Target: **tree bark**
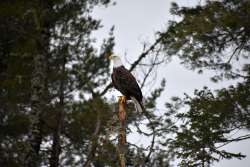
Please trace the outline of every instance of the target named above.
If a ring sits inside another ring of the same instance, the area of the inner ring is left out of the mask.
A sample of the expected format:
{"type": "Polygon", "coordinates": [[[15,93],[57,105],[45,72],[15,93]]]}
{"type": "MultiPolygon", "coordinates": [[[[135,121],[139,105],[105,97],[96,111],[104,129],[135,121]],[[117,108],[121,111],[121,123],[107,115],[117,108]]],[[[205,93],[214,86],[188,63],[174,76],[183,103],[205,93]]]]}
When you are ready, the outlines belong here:
{"type": "Polygon", "coordinates": [[[50,167],[58,167],[59,165],[59,158],[61,151],[61,144],[60,137],[62,129],[64,117],[64,102],[65,94],[64,96],[65,80],[65,73],[66,57],[64,56],[62,61],[61,68],[62,69],[61,74],[61,78],[59,92],[59,106],[57,110],[56,108],[56,126],[53,135],[53,141],[51,154],[50,161],[50,167]]]}
{"type": "Polygon", "coordinates": [[[33,76],[31,82],[31,88],[32,92],[31,99],[31,110],[30,115],[31,127],[31,131],[29,135],[29,139],[31,148],[31,150],[29,153],[27,163],[29,164],[26,166],[30,166],[33,167],[38,166],[40,146],[42,141],[42,122],[41,120],[42,114],[46,106],[45,84],[46,72],[45,74],[46,68],[46,57],[43,53],[39,53],[35,55],[34,56],[33,64],[34,66],[33,76]]]}
{"type": "Polygon", "coordinates": [[[125,167],[126,165],[125,153],[126,149],[126,97],[124,96],[120,96],[119,99],[119,112],[118,114],[120,122],[120,127],[118,141],[118,147],[119,161],[120,167],[125,167]]]}
{"type": "Polygon", "coordinates": [[[30,146],[24,164],[29,167],[34,167],[39,166],[40,162],[39,151],[40,153],[40,148],[42,141],[42,115],[46,108],[47,102],[47,93],[46,80],[47,76],[46,72],[47,66],[47,59],[49,51],[49,43],[50,37],[49,32],[49,28],[48,24],[45,24],[45,20],[40,16],[42,15],[40,10],[38,10],[43,7],[43,3],[39,1],[39,9],[35,9],[33,11],[34,20],[35,24],[36,31],[35,42],[36,46],[35,51],[33,54],[33,69],[31,83],[31,100],[30,123],[31,121],[30,127],[30,131],[28,135],[28,138],[30,146]]]}

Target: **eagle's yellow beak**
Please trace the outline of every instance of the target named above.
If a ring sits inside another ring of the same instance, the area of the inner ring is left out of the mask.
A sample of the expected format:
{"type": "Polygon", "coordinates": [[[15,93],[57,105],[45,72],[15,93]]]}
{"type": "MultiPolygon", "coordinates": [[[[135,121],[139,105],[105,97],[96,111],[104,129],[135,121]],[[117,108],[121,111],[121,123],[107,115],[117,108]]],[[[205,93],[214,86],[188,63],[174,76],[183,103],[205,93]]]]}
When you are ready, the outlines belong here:
{"type": "Polygon", "coordinates": [[[111,60],[114,56],[114,54],[112,53],[108,55],[108,59],[110,59],[111,60]]]}

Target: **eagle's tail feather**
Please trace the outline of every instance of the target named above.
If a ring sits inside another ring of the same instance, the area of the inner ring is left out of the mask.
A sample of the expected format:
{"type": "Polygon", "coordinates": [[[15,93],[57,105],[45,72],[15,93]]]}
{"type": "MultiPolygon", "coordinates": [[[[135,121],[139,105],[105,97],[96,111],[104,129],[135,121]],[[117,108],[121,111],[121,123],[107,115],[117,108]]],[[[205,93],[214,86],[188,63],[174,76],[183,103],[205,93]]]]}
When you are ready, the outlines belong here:
{"type": "Polygon", "coordinates": [[[138,101],[135,97],[131,97],[131,99],[134,103],[136,107],[136,110],[140,113],[142,113],[144,110],[144,108],[141,102],[138,101]]]}

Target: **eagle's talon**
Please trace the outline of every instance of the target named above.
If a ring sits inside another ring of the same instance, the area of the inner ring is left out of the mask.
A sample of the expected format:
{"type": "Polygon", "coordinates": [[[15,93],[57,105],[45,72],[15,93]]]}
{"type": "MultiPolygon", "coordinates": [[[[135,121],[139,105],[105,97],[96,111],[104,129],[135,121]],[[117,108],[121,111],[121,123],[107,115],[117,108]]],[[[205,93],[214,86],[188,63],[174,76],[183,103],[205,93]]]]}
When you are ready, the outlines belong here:
{"type": "Polygon", "coordinates": [[[119,96],[119,101],[122,103],[126,103],[127,98],[125,97],[127,96],[119,96]]]}

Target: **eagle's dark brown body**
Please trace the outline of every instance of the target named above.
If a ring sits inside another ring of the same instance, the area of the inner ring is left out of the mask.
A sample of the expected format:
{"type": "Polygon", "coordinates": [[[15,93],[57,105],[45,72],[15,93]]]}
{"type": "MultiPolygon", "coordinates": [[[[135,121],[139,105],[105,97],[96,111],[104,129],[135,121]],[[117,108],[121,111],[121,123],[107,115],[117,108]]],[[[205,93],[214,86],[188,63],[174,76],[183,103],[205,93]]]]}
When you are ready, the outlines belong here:
{"type": "Polygon", "coordinates": [[[141,90],[135,78],[124,66],[119,66],[121,67],[117,67],[113,68],[113,72],[111,76],[112,78],[112,82],[115,88],[119,91],[125,96],[128,98],[126,99],[131,99],[131,97],[134,97],[142,106],[142,98],[143,98],[141,90]]]}

